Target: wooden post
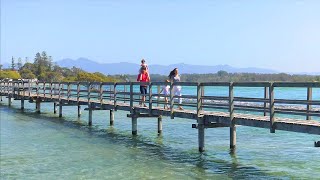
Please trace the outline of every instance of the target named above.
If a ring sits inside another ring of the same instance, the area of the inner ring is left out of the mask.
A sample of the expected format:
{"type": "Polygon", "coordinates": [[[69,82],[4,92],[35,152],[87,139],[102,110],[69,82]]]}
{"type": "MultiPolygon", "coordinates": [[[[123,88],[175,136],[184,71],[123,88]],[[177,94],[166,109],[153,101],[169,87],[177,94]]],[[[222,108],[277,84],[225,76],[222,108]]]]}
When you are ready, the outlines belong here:
{"type": "MultiPolygon", "coordinates": [[[[307,108],[307,113],[309,113],[312,108],[312,106],[313,105],[309,104],[312,100],[312,87],[308,87],[307,92],[307,102],[308,100],[307,108]]],[[[311,120],[311,117],[313,116],[307,115],[306,118],[306,120],[311,120]]]]}
{"type": "Polygon", "coordinates": [[[116,112],[117,108],[117,97],[116,94],[117,96],[116,89],[117,83],[114,83],[114,109],[116,112]]]}
{"type": "Polygon", "coordinates": [[[28,92],[29,98],[31,96],[32,88],[31,84],[32,86],[32,82],[28,81],[28,88],[29,94],[28,92]]]}
{"type": "Polygon", "coordinates": [[[157,100],[157,108],[159,105],[160,95],[159,97],[160,93],[161,89],[160,91],[160,85],[158,85],[157,88],[157,95],[158,93],[157,100]]]}
{"type": "Polygon", "coordinates": [[[149,83],[149,113],[151,116],[152,112],[152,83],[149,83]]]}
{"type": "MultiPolygon", "coordinates": [[[[201,85],[200,84],[201,88],[201,96],[202,98],[205,94],[204,93],[205,87],[201,85]]],[[[201,99],[201,103],[200,110],[204,109],[202,107],[203,102],[204,104],[204,99],[201,99]]]]}
{"type": "Polygon", "coordinates": [[[67,84],[67,98],[68,104],[71,96],[71,86],[69,81],[67,84]]]}
{"type": "Polygon", "coordinates": [[[270,121],[270,133],[275,133],[274,120],[275,122],[275,109],[274,105],[275,107],[274,100],[274,88],[273,83],[270,83],[269,90],[269,105],[270,121]]]}
{"type": "Polygon", "coordinates": [[[53,107],[54,111],[54,114],[58,113],[57,112],[57,102],[54,102],[53,106],[54,104],[54,109],[53,107]]]}
{"type": "Polygon", "coordinates": [[[36,85],[36,93],[38,99],[39,97],[39,82],[37,80],[36,85]]]}
{"type": "Polygon", "coordinates": [[[109,89],[109,100],[112,101],[112,88],[110,84],[109,89]]]}
{"type": "Polygon", "coordinates": [[[268,93],[268,87],[264,87],[264,101],[265,99],[264,106],[264,116],[268,115],[267,114],[267,104],[266,100],[270,97],[268,95],[269,91],[268,93]]]}
{"type": "Polygon", "coordinates": [[[174,113],[173,115],[174,111],[173,113],[174,103],[174,94],[173,89],[174,91],[173,84],[171,81],[170,86],[170,109],[171,119],[174,119],[174,113]]]}
{"type": "Polygon", "coordinates": [[[80,82],[78,82],[77,85],[77,102],[79,105],[80,95],[80,82]]]}
{"type": "Polygon", "coordinates": [[[50,97],[52,100],[53,92],[53,83],[51,82],[49,86],[50,86],[50,97]]]}
{"type": "Polygon", "coordinates": [[[58,92],[59,104],[61,104],[61,83],[59,82],[58,88],[58,92]]]}
{"type": "Polygon", "coordinates": [[[197,88],[197,117],[200,117],[202,105],[202,97],[201,99],[202,95],[201,97],[202,93],[202,88],[200,83],[198,83],[197,88]]]}
{"type": "Polygon", "coordinates": [[[158,134],[161,134],[162,132],[162,116],[160,116],[162,115],[158,116],[158,134]]]}
{"type": "Polygon", "coordinates": [[[11,96],[13,95],[9,94],[8,95],[8,106],[10,107],[12,104],[12,100],[11,96]]]}
{"type": "Polygon", "coordinates": [[[88,125],[91,126],[92,126],[92,115],[93,107],[91,103],[89,103],[89,120],[88,125]]]}
{"type": "Polygon", "coordinates": [[[24,110],[24,97],[22,97],[21,102],[21,110],[24,110]]]}
{"type": "Polygon", "coordinates": [[[130,113],[133,114],[133,84],[131,81],[130,86],[130,113]]]}
{"type": "Polygon", "coordinates": [[[46,84],[47,83],[43,82],[43,96],[46,97],[46,84]]]}
{"type": "Polygon", "coordinates": [[[38,98],[36,100],[36,112],[39,113],[40,113],[41,109],[41,100],[42,99],[38,98]]]}
{"type": "Polygon", "coordinates": [[[137,124],[138,117],[137,116],[136,109],[133,109],[132,120],[132,135],[137,135],[138,133],[138,124],[137,126],[138,122],[137,124]]]}
{"type": "Polygon", "coordinates": [[[102,109],[103,105],[103,85],[104,84],[100,83],[99,88],[99,96],[100,106],[102,109]]]}
{"type": "Polygon", "coordinates": [[[114,111],[112,108],[110,111],[110,126],[113,126],[114,124],[114,111]]]}
{"type": "Polygon", "coordinates": [[[232,81],[229,85],[229,107],[230,123],[230,149],[235,149],[236,145],[236,130],[234,114],[234,88],[233,83],[232,81]]]}
{"type": "Polygon", "coordinates": [[[59,117],[62,117],[62,109],[63,105],[62,107],[62,103],[63,102],[59,101],[59,117]]]}
{"type": "Polygon", "coordinates": [[[78,112],[78,117],[81,117],[81,106],[80,105],[76,106],[79,108],[77,108],[78,112]]]}
{"type": "Polygon", "coordinates": [[[91,92],[91,82],[89,82],[88,85],[87,89],[88,93],[87,95],[88,103],[88,107],[90,104],[90,98],[91,94],[90,96],[91,92]]]}
{"type": "Polygon", "coordinates": [[[124,85],[124,103],[126,103],[126,93],[125,95],[126,91],[126,85],[124,85]]]}
{"type": "Polygon", "coordinates": [[[204,119],[203,117],[199,117],[198,120],[198,140],[199,152],[203,152],[205,149],[205,132],[204,123],[204,119]]]}

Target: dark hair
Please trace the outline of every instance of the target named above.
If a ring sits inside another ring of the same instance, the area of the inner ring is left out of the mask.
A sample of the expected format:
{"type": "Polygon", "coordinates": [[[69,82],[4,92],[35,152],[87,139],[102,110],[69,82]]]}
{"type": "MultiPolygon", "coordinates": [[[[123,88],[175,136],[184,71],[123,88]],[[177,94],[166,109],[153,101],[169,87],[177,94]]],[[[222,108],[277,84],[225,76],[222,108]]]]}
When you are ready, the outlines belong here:
{"type": "Polygon", "coordinates": [[[140,70],[143,71],[141,70],[146,70],[146,67],[144,66],[142,66],[140,70]]]}
{"type": "Polygon", "coordinates": [[[172,77],[176,76],[176,72],[177,68],[174,68],[170,73],[168,77],[170,78],[168,79],[172,79],[172,77]]]}
{"type": "Polygon", "coordinates": [[[145,61],[146,60],[142,59],[141,62],[144,63],[145,61]]]}

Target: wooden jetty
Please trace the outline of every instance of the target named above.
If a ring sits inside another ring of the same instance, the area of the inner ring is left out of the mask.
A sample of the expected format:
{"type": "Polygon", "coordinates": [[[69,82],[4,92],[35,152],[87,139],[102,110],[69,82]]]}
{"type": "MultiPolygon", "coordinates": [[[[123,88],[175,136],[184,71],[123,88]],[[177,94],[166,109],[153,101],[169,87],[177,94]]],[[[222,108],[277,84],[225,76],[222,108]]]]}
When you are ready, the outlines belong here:
{"type": "MultiPolygon", "coordinates": [[[[94,110],[110,110],[110,125],[114,125],[114,119],[115,111],[120,110],[129,112],[127,116],[131,118],[132,122],[132,134],[137,136],[137,119],[145,117],[155,117],[158,121],[158,134],[162,133],[162,117],[165,116],[184,118],[196,120],[192,127],[198,129],[198,135],[199,151],[204,151],[205,143],[205,129],[209,128],[230,127],[230,149],[236,148],[236,125],[264,128],[269,128],[271,133],[275,133],[275,130],[281,130],[320,135],[320,99],[312,99],[313,91],[320,94],[320,82],[208,82],[204,83],[182,82],[169,83],[165,82],[152,82],[148,83],[132,82],[62,82],[0,81],[0,88],[1,101],[3,96],[8,97],[8,105],[11,106],[12,99],[21,101],[21,109],[24,109],[24,101],[27,100],[31,103],[36,103],[36,112],[40,113],[42,103],[54,103],[54,113],[59,112],[59,117],[63,116],[63,106],[77,106],[78,117],[81,117],[81,106],[85,106],[85,110],[89,110],[88,125],[92,126],[93,121],[92,116],[94,110]],[[306,99],[279,99],[274,90],[278,88],[304,88],[306,91],[306,99]],[[234,95],[234,89],[239,87],[246,88],[260,88],[263,92],[263,97],[239,97],[234,95]],[[142,107],[138,104],[141,96],[138,86],[147,84],[149,91],[146,98],[147,107],[142,107]],[[191,94],[185,94],[181,96],[175,96],[174,91],[174,86],[191,86],[195,92],[191,94]],[[227,96],[213,96],[204,90],[208,87],[217,87],[225,87],[227,96]],[[181,104],[185,109],[180,111],[175,107],[179,104],[174,100],[178,98],[189,99],[181,104]],[[160,93],[160,86],[170,86],[170,95],[164,95],[160,93]],[[161,100],[165,97],[168,97],[168,102],[161,100]],[[298,116],[298,119],[289,118],[287,117],[298,116]],[[164,108],[164,105],[169,105],[169,108],[164,108]],[[312,117],[319,119],[312,121],[312,117]]],[[[320,147],[320,141],[314,143],[316,147],[320,147]]]]}

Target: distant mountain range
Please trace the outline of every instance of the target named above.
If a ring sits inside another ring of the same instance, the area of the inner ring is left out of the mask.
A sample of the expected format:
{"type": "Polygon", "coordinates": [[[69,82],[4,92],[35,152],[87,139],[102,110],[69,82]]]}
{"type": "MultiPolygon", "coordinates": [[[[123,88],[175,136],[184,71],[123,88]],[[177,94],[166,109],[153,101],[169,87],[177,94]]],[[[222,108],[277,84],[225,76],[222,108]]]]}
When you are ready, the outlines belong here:
{"type": "MultiPolygon", "coordinates": [[[[215,73],[221,70],[226,71],[230,73],[238,73],[242,72],[247,73],[261,73],[266,74],[281,73],[272,69],[251,67],[245,68],[238,68],[227,65],[218,65],[212,66],[198,65],[194,65],[179,63],[180,64],[161,65],[153,64],[149,65],[150,73],[153,74],[168,75],[171,70],[178,67],[180,73],[185,74],[191,74],[215,73]]],[[[116,63],[100,63],[90,60],[86,58],[79,58],[75,60],[67,58],[68,59],[64,59],[54,62],[62,67],[66,67],[70,68],[74,66],[82,69],[89,72],[99,72],[110,75],[121,74],[130,74],[132,75],[137,74],[140,67],[140,65],[135,63],[122,62],[116,63]]],[[[292,74],[320,75],[320,72],[305,72],[293,73],[287,72],[285,73],[292,74]]],[[[3,68],[6,68],[10,67],[10,63],[3,63],[3,68]]]]}
{"type": "MultiPolygon", "coordinates": [[[[166,66],[164,65],[148,65],[151,74],[168,75],[171,70],[178,67],[180,73],[190,74],[197,73],[195,74],[204,73],[215,73],[219,71],[219,70],[223,70],[231,73],[238,72],[261,73],[276,73],[278,72],[270,69],[256,68],[252,67],[246,68],[237,68],[227,65],[206,66],[202,65],[192,65],[182,63],[178,64],[171,64],[166,66]]],[[[100,63],[84,58],[80,58],[76,60],[70,59],[65,59],[55,62],[62,67],[66,67],[70,68],[74,66],[82,69],[89,72],[100,72],[106,74],[112,75],[119,74],[137,74],[140,67],[139,64],[124,62],[114,63],[100,63]]]]}

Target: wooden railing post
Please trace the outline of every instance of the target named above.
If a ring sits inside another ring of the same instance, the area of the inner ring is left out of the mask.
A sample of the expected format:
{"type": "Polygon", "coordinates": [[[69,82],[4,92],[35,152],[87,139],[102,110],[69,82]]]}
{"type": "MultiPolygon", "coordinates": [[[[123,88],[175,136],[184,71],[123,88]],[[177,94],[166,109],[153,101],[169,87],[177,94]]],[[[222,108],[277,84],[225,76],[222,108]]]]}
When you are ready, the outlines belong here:
{"type": "MultiPolygon", "coordinates": [[[[158,85],[157,88],[157,95],[158,93],[157,100],[157,108],[159,106],[160,94],[161,89],[160,91],[160,85],[158,85]]],[[[166,105],[167,107],[167,104],[166,105]]]]}
{"type": "Polygon", "coordinates": [[[78,82],[77,85],[77,102],[79,105],[80,95],[80,82],[78,82]]]}
{"type": "Polygon", "coordinates": [[[264,98],[265,102],[264,103],[264,116],[268,115],[267,114],[267,102],[266,101],[269,97],[268,92],[269,94],[268,89],[268,87],[264,87],[264,98]]]}
{"type": "Polygon", "coordinates": [[[117,93],[116,89],[117,83],[114,83],[114,93],[113,91],[114,95],[114,109],[116,112],[117,108],[117,93]]]}
{"type": "MultiPolygon", "coordinates": [[[[201,97],[205,95],[204,94],[205,87],[201,85],[201,97]]],[[[203,102],[204,104],[204,99],[201,99],[201,109],[200,107],[201,111],[203,109],[202,106],[203,102]]]]}
{"type": "Polygon", "coordinates": [[[99,89],[99,98],[101,109],[103,105],[103,84],[104,83],[100,82],[99,89]]]}
{"type": "Polygon", "coordinates": [[[71,95],[71,84],[69,81],[67,84],[67,101],[69,102],[71,95]]]}
{"type": "Polygon", "coordinates": [[[134,83],[130,82],[130,113],[133,114],[133,84],[134,83]]]}
{"type": "Polygon", "coordinates": [[[39,97],[39,81],[37,81],[36,84],[36,93],[38,99],[39,97]]]}
{"type": "Polygon", "coordinates": [[[32,90],[32,81],[30,82],[29,80],[28,82],[28,92],[29,90],[28,94],[30,98],[31,96],[32,90]]]}
{"type": "Polygon", "coordinates": [[[58,92],[59,104],[61,101],[61,82],[59,82],[58,87],[58,92]]]}
{"type": "Polygon", "coordinates": [[[124,103],[126,103],[126,94],[125,94],[127,90],[126,89],[126,85],[124,85],[124,103]]]}
{"type": "Polygon", "coordinates": [[[91,82],[89,82],[88,85],[88,96],[87,94],[88,98],[87,96],[88,100],[88,104],[89,108],[91,108],[90,104],[91,90],[91,82]]]}
{"type": "Polygon", "coordinates": [[[174,119],[174,110],[173,112],[174,108],[174,89],[173,82],[171,82],[170,85],[170,109],[171,119],[174,119]]]}
{"type": "Polygon", "coordinates": [[[229,107],[230,123],[230,149],[234,149],[236,146],[236,124],[234,114],[234,86],[232,81],[229,85],[229,107]]]}
{"type": "Polygon", "coordinates": [[[52,100],[53,92],[53,84],[54,83],[50,82],[50,87],[49,85],[50,89],[50,97],[52,100]]]}
{"type": "Polygon", "coordinates": [[[275,122],[275,110],[274,95],[274,87],[273,83],[270,83],[269,90],[269,105],[270,121],[270,133],[275,133],[274,120],[275,122]]]}
{"type": "Polygon", "coordinates": [[[149,83],[149,113],[151,116],[152,112],[152,83],[149,83]]]}
{"type": "Polygon", "coordinates": [[[197,88],[197,117],[199,118],[201,113],[202,105],[202,88],[203,88],[200,83],[198,83],[197,88]]]}
{"type": "Polygon", "coordinates": [[[46,88],[47,90],[46,86],[46,82],[44,82],[43,85],[43,92],[44,90],[43,94],[44,92],[44,97],[46,97],[46,88]]]}
{"type": "MultiPolygon", "coordinates": [[[[309,113],[311,111],[312,107],[312,105],[310,104],[312,100],[312,87],[308,87],[307,90],[307,102],[308,100],[307,104],[308,102],[307,107],[307,113],[309,113]]],[[[311,120],[311,116],[307,114],[306,116],[306,120],[311,120]]]]}

